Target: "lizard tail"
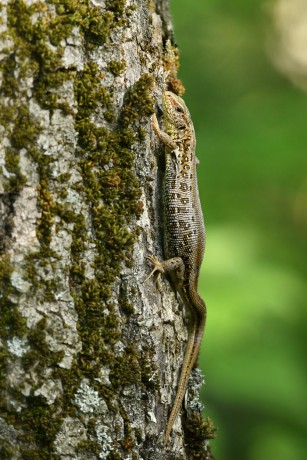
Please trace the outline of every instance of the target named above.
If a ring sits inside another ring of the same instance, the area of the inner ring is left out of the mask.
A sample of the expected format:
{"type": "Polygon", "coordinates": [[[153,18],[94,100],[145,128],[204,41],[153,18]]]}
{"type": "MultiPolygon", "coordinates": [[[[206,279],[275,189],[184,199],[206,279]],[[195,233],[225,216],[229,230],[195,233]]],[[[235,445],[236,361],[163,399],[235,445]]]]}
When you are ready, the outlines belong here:
{"type": "Polygon", "coordinates": [[[173,425],[176,419],[181,407],[182,402],[186,389],[189,377],[189,374],[191,354],[193,351],[195,339],[195,328],[194,324],[190,326],[188,340],[187,344],[181,373],[177,391],[174,403],[168,421],[165,434],[164,443],[164,447],[167,445],[173,425]]]}
{"type": "Polygon", "coordinates": [[[189,371],[188,369],[189,375],[196,362],[198,357],[202,339],[206,323],[207,312],[206,305],[202,298],[201,298],[197,292],[193,292],[192,297],[193,295],[193,304],[197,317],[197,328],[196,328],[194,344],[193,352],[190,358],[189,371]]]}
{"type": "Polygon", "coordinates": [[[191,370],[192,370],[198,357],[199,352],[206,321],[206,304],[195,290],[189,293],[189,302],[193,302],[193,310],[196,312],[197,320],[190,326],[188,340],[183,363],[177,392],[170,416],[167,424],[164,441],[164,447],[167,445],[173,425],[177,417],[180,410],[187,386],[191,370]]]}

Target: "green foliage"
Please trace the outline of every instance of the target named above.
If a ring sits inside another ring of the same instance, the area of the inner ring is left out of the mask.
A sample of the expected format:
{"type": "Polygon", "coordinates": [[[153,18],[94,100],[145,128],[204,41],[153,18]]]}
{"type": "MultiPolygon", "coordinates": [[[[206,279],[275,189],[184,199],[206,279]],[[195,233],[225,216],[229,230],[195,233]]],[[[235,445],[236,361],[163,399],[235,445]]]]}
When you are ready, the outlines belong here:
{"type": "Polygon", "coordinates": [[[306,347],[306,281],[307,223],[306,206],[307,198],[306,175],[307,165],[306,94],[295,88],[274,69],[266,54],[267,38],[271,32],[265,2],[256,0],[231,2],[211,0],[204,2],[179,0],[172,3],[176,37],[181,53],[180,75],[186,88],[185,99],[192,114],[196,128],[199,184],[207,227],[207,247],[199,286],[208,308],[208,321],[203,343],[201,363],[207,379],[204,391],[205,413],[210,415],[219,429],[217,439],[211,443],[216,450],[216,458],[251,460],[278,458],[285,460],[299,460],[305,456],[304,449],[307,421],[304,409],[306,380],[304,351],[306,347]]]}

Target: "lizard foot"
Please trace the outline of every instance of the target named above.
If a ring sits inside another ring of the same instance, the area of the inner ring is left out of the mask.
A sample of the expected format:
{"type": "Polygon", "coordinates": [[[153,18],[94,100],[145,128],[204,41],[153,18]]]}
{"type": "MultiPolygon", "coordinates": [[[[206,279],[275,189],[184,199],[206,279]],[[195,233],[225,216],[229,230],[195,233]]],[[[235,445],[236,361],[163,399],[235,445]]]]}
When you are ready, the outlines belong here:
{"type": "Polygon", "coordinates": [[[157,282],[161,275],[165,271],[163,266],[163,262],[161,262],[154,256],[148,256],[146,257],[154,266],[153,270],[151,272],[145,280],[146,283],[156,271],[158,274],[156,280],[157,282]]]}

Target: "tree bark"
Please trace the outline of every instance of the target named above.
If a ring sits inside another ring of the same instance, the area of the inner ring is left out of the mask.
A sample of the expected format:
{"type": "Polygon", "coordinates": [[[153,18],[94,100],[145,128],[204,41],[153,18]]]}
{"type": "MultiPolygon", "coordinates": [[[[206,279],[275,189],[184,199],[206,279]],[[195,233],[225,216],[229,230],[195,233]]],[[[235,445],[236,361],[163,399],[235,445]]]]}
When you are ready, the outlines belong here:
{"type": "Polygon", "coordinates": [[[172,31],[167,1],[123,0],[13,0],[2,1],[0,30],[1,64],[0,165],[1,169],[0,192],[1,199],[0,262],[0,364],[1,378],[0,457],[6,459],[175,459],[212,458],[207,440],[212,434],[210,421],[201,419],[198,392],[202,379],[197,369],[193,373],[183,416],[177,419],[168,448],[163,449],[163,436],[176,389],[187,336],[185,320],[186,313],[168,281],[163,279],[157,289],[153,280],[143,283],[149,270],[145,255],[152,253],[162,258],[161,183],[163,161],[157,153],[158,143],[152,133],[151,116],[164,88],[181,93],[183,88],[177,77],[177,52],[172,43],[172,31]]]}

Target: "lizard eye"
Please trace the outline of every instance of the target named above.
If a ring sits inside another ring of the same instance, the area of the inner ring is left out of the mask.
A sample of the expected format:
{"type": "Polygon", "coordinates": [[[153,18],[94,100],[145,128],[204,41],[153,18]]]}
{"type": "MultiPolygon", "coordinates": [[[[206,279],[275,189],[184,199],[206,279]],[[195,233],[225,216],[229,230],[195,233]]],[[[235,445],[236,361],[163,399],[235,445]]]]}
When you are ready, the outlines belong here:
{"type": "Polygon", "coordinates": [[[177,106],[176,109],[177,112],[183,113],[183,109],[179,106],[177,106]]]}

